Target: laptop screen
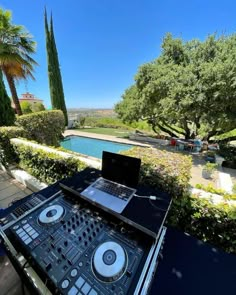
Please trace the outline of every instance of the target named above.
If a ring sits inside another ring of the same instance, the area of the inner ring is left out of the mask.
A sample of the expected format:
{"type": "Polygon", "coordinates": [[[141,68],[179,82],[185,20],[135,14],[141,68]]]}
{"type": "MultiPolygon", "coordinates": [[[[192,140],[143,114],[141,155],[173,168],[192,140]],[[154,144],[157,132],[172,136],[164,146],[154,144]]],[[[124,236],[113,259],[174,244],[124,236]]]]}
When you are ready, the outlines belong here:
{"type": "Polygon", "coordinates": [[[134,188],[136,188],[138,184],[139,178],[139,173],[141,164],[141,160],[137,158],[122,155],[105,151],[103,151],[102,164],[102,177],[115,182],[134,188]]]}

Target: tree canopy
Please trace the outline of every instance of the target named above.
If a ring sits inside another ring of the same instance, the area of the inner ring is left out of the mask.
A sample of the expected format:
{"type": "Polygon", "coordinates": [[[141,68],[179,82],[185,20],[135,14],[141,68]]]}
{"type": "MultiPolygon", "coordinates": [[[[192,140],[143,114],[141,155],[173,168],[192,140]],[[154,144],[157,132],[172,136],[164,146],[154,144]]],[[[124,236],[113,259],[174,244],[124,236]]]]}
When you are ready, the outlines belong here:
{"type": "Polygon", "coordinates": [[[66,106],[65,102],[63,86],[61,74],[58,57],[57,49],[54,35],[52,15],[51,16],[50,22],[50,26],[48,26],[47,15],[46,9],[45,11],[45,23],[46,41],[47,57],[48,69],[48,73],[50,93],[52,108],[62,110],[63,113],[65,117],[65,122],[66,126],[68,123],[68,119],[66,106]]]}
{"type": "Polygon", "coordinates": [[[36,43],[32,39],[32,38],[22,25],[15,25],[11,23],[11,11],[5,11],[0,8],[0,67],[6,77],[12,96],[15,106],[17,114],[21,115],[22,113],[16,89],[15,85],[15,81],[21,79],[27,79],[28,76],[34,79],[33,75],[33,71],[34,67],[37,63],[31,56],[35,51],[35,47],[36,43]]]}
{"type": "Polygon", "coordinates": [[[210,35],[202,42],[196,39],[186,42],[179,38],[173,38],[171,34],[167,34],[164,38],[162,44],[162,50],[160,56],[153,61],[143,65],[139,68],[135,78],[135,83],[126,90],[122,97],[122,101],[115,106],[115,110],[122,119],[126,122],[131,122],[141,120],[139,119],[147,120],[152,127],[154,131],[161,130],[174,137],[184,136],[186,139],[198,136],[208,139],[212,136],[222,134],[235,128],[236,124],[236,35],[224,36],[216,37],[216,35],[210,35]]]}
{"type": "Polygon", "coordinates": [[[13,108],[11,107],[11,103],[10,99],[7,94],[4,83],[2,75],[2,71],[0,71],[0,126],[10,126],[14,124],[15,118],[15,114],[13,108]]]}

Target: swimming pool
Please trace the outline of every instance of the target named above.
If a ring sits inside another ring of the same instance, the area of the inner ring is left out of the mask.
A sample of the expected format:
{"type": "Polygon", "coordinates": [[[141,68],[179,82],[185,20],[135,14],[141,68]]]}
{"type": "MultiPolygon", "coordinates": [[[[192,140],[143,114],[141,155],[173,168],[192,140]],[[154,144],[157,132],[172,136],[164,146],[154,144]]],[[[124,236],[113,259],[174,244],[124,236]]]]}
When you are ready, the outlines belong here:
{"type": "Polygon", "coordinates": [[[63,148],[76,152],[86,155],[95,157],[101,159],[103,150],[111,152],[117,153],[121,151],[127,150],[133,147],[133,145],[125,144],[118,143],[109,141],[96,139],[77,136],[69,136],[64,139],[60,144],[63,148]]]}

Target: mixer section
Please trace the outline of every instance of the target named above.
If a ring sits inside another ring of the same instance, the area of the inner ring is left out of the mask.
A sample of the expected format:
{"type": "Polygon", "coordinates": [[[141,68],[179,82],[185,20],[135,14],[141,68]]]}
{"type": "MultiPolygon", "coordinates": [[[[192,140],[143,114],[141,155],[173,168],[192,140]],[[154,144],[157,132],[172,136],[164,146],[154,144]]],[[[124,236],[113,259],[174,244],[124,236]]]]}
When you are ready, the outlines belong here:
{"type": "Polygon", "coordinates": [[[69,200],[62,194],[30,214],[22,220],[18,221],[8,229],[8,237],[13,241],[19,243],[23,253],[35,268],[43,281],[45,281],[49,289],[55,294],[83,294],[87,295],[110,294],[116,295],[129,294],[133,294],[139,279],[152,244],[152,239],[140,231],[124,223],[117,219],[85,202],[76,203],[74,200],[69,200]]]}

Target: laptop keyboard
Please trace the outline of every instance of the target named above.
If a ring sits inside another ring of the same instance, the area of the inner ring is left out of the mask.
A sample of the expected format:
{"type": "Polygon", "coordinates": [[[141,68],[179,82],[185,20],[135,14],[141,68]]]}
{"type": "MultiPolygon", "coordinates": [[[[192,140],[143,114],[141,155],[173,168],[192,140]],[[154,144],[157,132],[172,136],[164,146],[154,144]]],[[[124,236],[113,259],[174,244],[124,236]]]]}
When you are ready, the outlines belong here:
{"type": "Polygon", "coordinates": [[[133,189],[127,187],[114,183],[109,182],[104,179],[101,179],[92,185],[92,186],[106,193],[110,194],[126,201],[127,201],[134,191],[133,189]]]}

